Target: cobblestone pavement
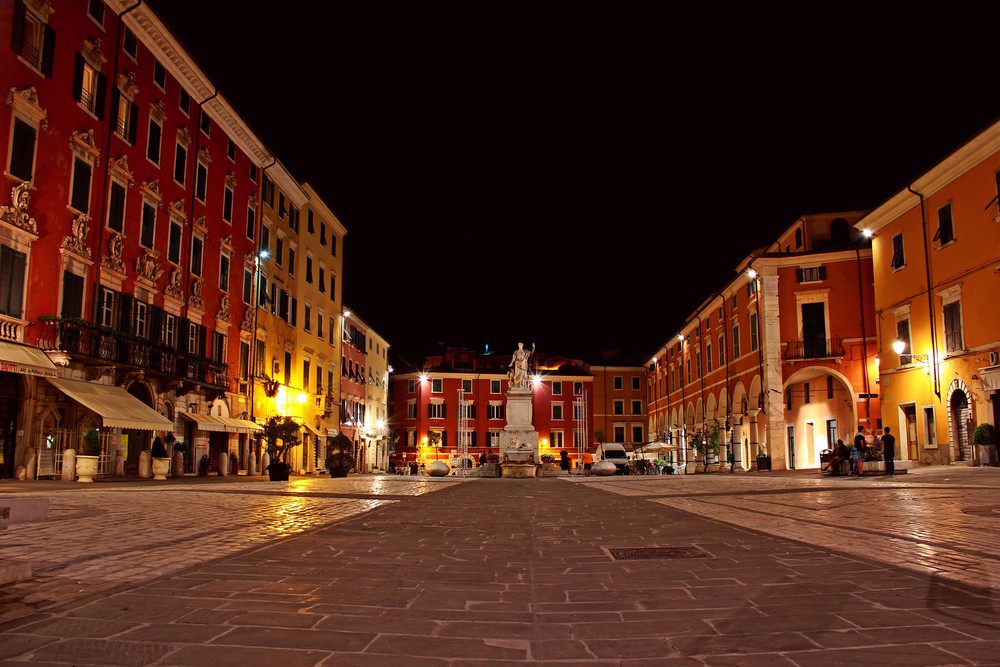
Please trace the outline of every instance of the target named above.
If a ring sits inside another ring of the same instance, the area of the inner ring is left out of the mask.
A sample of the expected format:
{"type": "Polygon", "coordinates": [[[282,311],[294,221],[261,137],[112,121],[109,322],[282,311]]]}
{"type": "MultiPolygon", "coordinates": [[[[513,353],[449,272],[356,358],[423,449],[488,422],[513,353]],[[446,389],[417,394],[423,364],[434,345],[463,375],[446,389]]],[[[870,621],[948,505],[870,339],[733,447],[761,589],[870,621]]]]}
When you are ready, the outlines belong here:
{"type": "Polygon", "coordinates": [[[457,482],[458,478],[377,476],[334,479],[326,477],[296,477],[286,483],[268,483],[264,477],[215,482],[199,479],[191,485],[158,485],[148,482],[96,483],[92,485],[40,481],[0,486],[18,496],[21,492],[42,493],[50,500],[48,521],[12,524],[0,534],[0,558],[31,562],[33,579],[0,589],[0,623],[100,591],[161,576],[370,511],[402,498],[422,494],[457,482]]]}
{"type": "Polygon", "coordinates": [[[619,477],[573,477],[575,481],[598,484],[602,489],[634,498],[641,498],[718,521],[851,554],[981,588],[1000,590],[1000,467],[921,467],[896,476],[835,477],[809,472],[619,477]]]}
{"type": "MultiPolygon", "coordinates": [[[[478,479],[361,477],[295,480],[286,488],[245,481],[186,487],[143,486],[130,495],[114,488],[57,491],[48,532],[29,541],[61,538],[63,555],[53,573],[82,559],[80,549],[92,549],[91,563],[115,563],[118,540],[136,564],[176,547],[166,539],[140,543],[135,516],[180,514],[176,549],[196,556],[174,570],[129,571],[129,579],[91,587],[93,572],[70,579],[75,587],[62,604],[24,604],[26,614],[0,624],[0,665],[213,665],[498,667],[521,664],[650,667],[682,665],[1000,665],[1000,595],[994,586],[967,586],[951,575],[951,550],[996,563],[995,531],[976,538],[993,517],[1000,474],[944,470],[885,479],[827,479],[808,473],[609,478],[478,479]],[[884,507],[887,520],[913,506],[912,521],[839,529],[837,511],[851,521],[870,506],[884,507]],[[75,517],[77,509],[116,506],[123,505],[97,536],[83,535],[91,514],[75,517]],[[213,530],[191,529],[191,517],[206,514],[213,530]],[[902,568],[905,555],[935,565],[902,568]],[[948,541],[925,535],[948,525],[948,541]]],[[[0,609],[47,581],[43,578],[0,589],[0,609]]],[[[22,542],[25,525],[15,524],[0,540],[22,542]]]]}

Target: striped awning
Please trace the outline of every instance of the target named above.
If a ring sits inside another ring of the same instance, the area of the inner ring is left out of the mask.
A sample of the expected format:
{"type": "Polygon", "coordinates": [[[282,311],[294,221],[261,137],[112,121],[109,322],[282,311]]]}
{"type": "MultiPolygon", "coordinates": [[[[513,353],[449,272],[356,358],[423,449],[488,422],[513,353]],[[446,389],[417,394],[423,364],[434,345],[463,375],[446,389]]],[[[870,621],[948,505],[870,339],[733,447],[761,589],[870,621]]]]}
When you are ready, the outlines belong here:
{"type": "Polygon", "coordinates": [[[194,413],[182,412],[181,416],[191,421],[195,422],[200,430],[220,432],[239,433],[247,433],[264,430],[261,426],[251,421],[234,418],[226,416],[216,416],[194,413]]]}
{"type": "Polygon", "coordinates": [[[0,341],[0,371],[53,378],[58,377],[57,368],[43,351],[35,347],[6,341],[0,341]]]}
{"type": "Polygon", "coordinates": [[[173,431],[173,423],[121,387],[57,378],[47,378],[55,387],[80,404],[102,417],[103,423],[105,427],[157,431],[173,431]]]}

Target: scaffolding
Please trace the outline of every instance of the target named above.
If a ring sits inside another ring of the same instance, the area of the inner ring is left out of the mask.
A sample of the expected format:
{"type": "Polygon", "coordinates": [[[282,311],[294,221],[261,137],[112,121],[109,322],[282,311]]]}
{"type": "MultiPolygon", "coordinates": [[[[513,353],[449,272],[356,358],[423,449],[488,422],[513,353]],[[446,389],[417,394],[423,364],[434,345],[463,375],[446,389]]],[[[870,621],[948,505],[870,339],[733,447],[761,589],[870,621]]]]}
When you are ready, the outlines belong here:
{"type": "Polygon", "coordinates": [[[574,421],[576,422],[574,432],[574,445],[577,455],[578,465],[582,466],[583,456],[589,441],[587,413],[587,398],[588,392],[584,389],[581,395],[574,398],[574,421]]]}
{"type": "Polygon", "coordinates": [[[458,398],[457,404],[458,408],[457,419],[458,417],[457,431],[457,448],[456,455],[458,459],[458,464],[456,474],[462,476],[468,475],[471,471],[471,462],[469,458],[469,448],[470,444],[469,415],[471,402],[465,399],[465,393],[461,388],[457,390],[458,398]]]}

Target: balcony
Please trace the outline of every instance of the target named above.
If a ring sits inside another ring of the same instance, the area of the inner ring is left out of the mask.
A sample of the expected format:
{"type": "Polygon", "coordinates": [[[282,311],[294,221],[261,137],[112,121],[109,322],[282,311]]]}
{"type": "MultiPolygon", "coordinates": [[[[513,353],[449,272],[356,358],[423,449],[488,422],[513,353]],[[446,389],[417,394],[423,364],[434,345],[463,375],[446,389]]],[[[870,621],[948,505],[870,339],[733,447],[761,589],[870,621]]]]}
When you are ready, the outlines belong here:
{"type": "Polygon", "coordinates": [[[790,361],[808,359],[818,359],[843,357],[845,353],[841,337],[832,337],[828,339],[824,337],[818,337],[802,340],[786,341],[783,359],[790,361]]]}
{"type": "Polygon", "coordinates": [[[215,389],[229,391],[229,380],[227,364],[176,350],[160,344],[89,322],[74,319],[46,318],[40,322],[39,346],[46,350],[58,350],[92,361],[110,362],[118,366],[187,381],[215,389]]]}

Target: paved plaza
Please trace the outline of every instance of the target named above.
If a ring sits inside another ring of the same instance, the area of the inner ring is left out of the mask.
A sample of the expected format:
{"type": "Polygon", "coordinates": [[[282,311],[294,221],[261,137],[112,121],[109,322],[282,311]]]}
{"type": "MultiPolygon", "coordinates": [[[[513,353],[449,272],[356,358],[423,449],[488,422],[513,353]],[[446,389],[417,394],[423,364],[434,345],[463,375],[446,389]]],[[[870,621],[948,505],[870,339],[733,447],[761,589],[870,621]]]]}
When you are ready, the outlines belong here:
{"type": "Polygon", "coordinates": [[[892,477],[830,478],[813,471],[733,474],[519,479],[436,478],[391,476],[299,477],[280,484],[261,478],[207,478],[113,483],[0,482],[0,496],[43,494],[49,501],[48,520],[13,524],[0,533],[0,559],[29,560],[33,577],[0,588],[0,664],[97,665],[479,665],[1000,665],[1000,468],[928,467],[892,477]]]}

